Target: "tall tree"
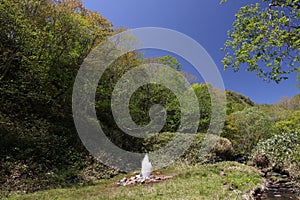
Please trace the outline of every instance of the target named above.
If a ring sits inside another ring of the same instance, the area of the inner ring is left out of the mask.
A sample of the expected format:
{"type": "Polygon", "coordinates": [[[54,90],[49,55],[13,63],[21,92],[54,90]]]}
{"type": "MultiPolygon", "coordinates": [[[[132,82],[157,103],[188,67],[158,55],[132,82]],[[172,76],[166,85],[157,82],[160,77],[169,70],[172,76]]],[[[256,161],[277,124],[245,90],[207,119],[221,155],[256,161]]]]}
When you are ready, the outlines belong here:
{"type": "MultiPolygon", "coordinates": [[[[223,63],[225,68],[232,67],[236,71],[245,66],[247,70],[254,72],[265,80],[274,81],[278,83],[282,80],[287,79],[289,74],[299,69],[300,53],[300,0],[261,0],[261,4],[257,3],[241,7],[236,15],[236,19],[233,24],[233,28],[228,32],[229,40],[227,40],[223,49],[226,53],[223,63]]],[[[228,0],[222,0],[222,2],[226,2],[228,0]]]]}

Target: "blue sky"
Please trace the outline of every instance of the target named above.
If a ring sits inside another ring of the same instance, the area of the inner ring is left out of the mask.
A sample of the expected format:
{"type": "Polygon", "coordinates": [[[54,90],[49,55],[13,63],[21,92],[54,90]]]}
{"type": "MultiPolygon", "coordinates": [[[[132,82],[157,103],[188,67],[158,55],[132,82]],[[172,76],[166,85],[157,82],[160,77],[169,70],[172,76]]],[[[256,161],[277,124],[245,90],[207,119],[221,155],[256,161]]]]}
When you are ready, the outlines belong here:
{"type": "MultiPolygon", "coordinates": [[[[273,103],[283,96],[293,96],[299,93],[299,88],[296,87],[296,73],[292,74],[289,79],[278,84],[265,82],[253,73],[244,71],[246,69],[241,69],[238,73],[234,73],[231,69],[224,71],[221,61],[224,56],[224,52],[220,51],[224,44],[227,38],[227,31],[230,29],[235,18],[234,16],[240,7],[247,4],[259,2],[252,0],[230,0],[224,4],[219,4],[220,0],[83,0],[86,8],[97,11],[100,13],[117,27],[137,28],[144,27],[162,27],[172,29],[183,33],[194,39],[203,46],[213,59],[218,67],[222,75],[226,89],[233,90],[251,98],[255,103],[273,103]]],[[[190,71],[188,64],[183,63],[185,71],[190,71]]]]}

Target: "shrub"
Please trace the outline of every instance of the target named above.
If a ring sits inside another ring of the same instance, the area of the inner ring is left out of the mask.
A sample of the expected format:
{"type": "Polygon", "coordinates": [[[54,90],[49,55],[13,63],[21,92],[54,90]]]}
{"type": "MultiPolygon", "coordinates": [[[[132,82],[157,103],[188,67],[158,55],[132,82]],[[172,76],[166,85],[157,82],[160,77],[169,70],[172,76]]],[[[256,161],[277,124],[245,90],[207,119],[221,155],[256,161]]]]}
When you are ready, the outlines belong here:
{"type": "Polygon", "coordinates": [[[227,116],[224,128],[220,136],[227,138],[233,143],[233,147],[237,154],[250,155],[252,150],[257,144],[260,141],[268,138],[274,134],[275,130],[273,123],[269,116],[268,116],[262,111],[257,108],[253,107],[254,108],[245,108],[244,110],[233,113],[227,116]]]}
{"type": "Polygon", "coordinates": [[[282,116],[278,118],[280,119],[276,122],[275,127],[281,132],[287,132],[299,129],[300,127],[300,110],[292,112],[286,112],[284,117],[282,116]]]}
{"type": "MultiPolygon", "coordinates": [[[[181,157],[178,159],[189,164],[203,163],[211,163],[220,160],[227,160],[231,158],[233,154],[233,148],[231,143],[228,139],[215,136],[204,140],[206,134],[202,133],[192,134],[174,133],[167,132],[163,133],[159,133],[145,139],[144,145],[144,149],[146,152],[158,150],[166,145],[174,138],[176,134],[180,134],[177,136],[180,137],[182,144],[188,141],[193,136],[193,141],[189,147],[181,157]],[[200,150],[206,149],[206,144],[211,145],[211,141],[215,142],[213,148],[208,148],[209,152],[205,152],[201,154],[200,150]],[[205,141],[207,143],[202,143],[205,141]]],[[[175,147],[170,147],[175,150],[178,146],[173,146],[175,147]]]]}
{"type": "Polygon", "coordinates": [[[296,177],[300,177],[300,162],[299,164],[300,156],[300,150],[299,145],[300,139],[299,130],[297,131],[289,132],[285,132],[281,134],[275,135],[269,139],[259,143],[256,148],[253,152],[252,156],[252,160],[254,164],[258,165],[258,158],[264,156],[269,160],[270,164],[274,168],[276,168],[281,170],[285,170],[289,171],[291,176],[296,177]]]}
{"type": "Polygon", "coordinates": [[[232,144],[228,139],[220,137],[216,142],[212,150],[212,152],[216,154],[216,156],[222,159],[223,160],[230,160],[232,158],[234,150],[232,144]]]}

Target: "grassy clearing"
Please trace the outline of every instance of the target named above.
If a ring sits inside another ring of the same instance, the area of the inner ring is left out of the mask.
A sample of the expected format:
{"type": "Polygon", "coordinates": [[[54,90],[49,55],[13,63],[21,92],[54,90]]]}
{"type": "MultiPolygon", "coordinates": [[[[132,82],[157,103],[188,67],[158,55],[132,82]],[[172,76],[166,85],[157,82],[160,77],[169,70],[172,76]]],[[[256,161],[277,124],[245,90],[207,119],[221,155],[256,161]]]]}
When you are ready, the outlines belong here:
{"type": "Polygon", "coordinates": [[[143,185],[139,185],[128,187],[118,187],[111,185],[124,176],[118,176],[113,179],[106,181],[102,181],[97,184],[98,185],[79,188],[63,189],[58,189],[39,192],[31,194],[11,196],[9,199],[22,199],[26,200],[45,199],[51,199],[55,200],[64,199],[89,199],[93,200],[122,199],[203,199],[207,200],[226,199],[240,199],[241,195],[258,186],[263,181],[256,169],[248,166],[233,162],[223,162],[211,165],[202,165],[191,167],[181,164],[177,164],[172,166],[167,169],[162,170],[162,173],[166,175],[174,175],[173,179],[156,184],[143,185]],[[226,174],[225,176],[219,175],[222,169],[226,174]],[[223,185],[226,180],[227,184],[223,185]]]}

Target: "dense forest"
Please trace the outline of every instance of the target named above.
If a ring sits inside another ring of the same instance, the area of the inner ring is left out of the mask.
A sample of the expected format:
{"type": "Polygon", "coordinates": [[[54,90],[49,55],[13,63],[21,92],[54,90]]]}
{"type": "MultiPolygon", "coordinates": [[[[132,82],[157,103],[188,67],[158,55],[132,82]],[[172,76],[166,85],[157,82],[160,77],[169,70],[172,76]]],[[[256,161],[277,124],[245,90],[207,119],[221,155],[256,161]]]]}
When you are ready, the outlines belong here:
{"type": "MultiPolygon", "coordinates": [[[[4,195],[15,192],[31,192],[53,188],[92,184],[97,180],[110,178],[121,172],[116,169],[106,166],[91,156],[82,143],[75,128],[72,111],[72,91],[77,72],[88,54],[108,37],[124,31],[120,28],[114,29],[111,23],[100,14],[86,9],[80,0],[51,1],[47,0],[1,0],[0,9],[0,104],[0,192],[4,195]]],[[[198,83],[191,74],[183,71],[181,65],[175,58],[168,56],[146,59],[141,52],[130,52],[120,57],[106,69],[97,87],[95,107],[98,119],[108,138],[115,144],[123,149],[133,152],[149,152],[166,145],[175,135],[180,125],[181,115],[180,104],[176,96],[166,87],[156,84],[150,84],[140,87],[130,99],[130,113],[135,124],[146,126],[150,121],[149,110],[153,104],[164,105],[167,113],[166,122],[161,131],[146,139],[137,138],[127,135],[118,128],[111,110],[111,95],[119,79],[128,71],[144,63],[151,62],[162,64],[176,70],[188,79],[199,103],[200,118],[196,136],[191,146],[179,159],[192,165],[228,160],[237,160],[258,167],[269,167],[283,171],[288,171],[292,178],[300,181],[300,94],[290,98],[284,97],[277,103],[270,105],[259,105],[247,97],[234,91],[226,91],[226,117],[224,125],[216,144],[209,155],[204,158],[198,157],[198,151],[211,122],[211,96],[220,92],[209,83],[198,83]]],[[[276,81],[283,79],[280,74],[265,74],[266,77],[271,76],[276,81]]],[[[181,133],[183,142],[188,134],[181,133]]],[[[236,58],[241,62],[247,56],[236,58]]],[[[228,57],[224,62],[230,64],[228,57]]]]}

